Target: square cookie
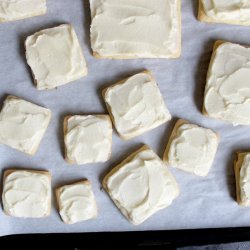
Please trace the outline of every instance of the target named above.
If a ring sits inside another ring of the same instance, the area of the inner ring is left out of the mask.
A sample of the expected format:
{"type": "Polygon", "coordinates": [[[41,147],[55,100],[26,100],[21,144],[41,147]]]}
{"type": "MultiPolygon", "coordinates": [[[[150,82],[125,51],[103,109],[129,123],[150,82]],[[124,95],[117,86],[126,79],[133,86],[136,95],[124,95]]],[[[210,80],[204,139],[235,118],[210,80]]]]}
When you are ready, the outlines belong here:
{"type": "Polygon", "coordinates": [[[81,165],[82,164],[90,163],[103,162],[107,161],[111,157],[112,137],[112,124],[110,119],[108,115],[75,115],[73,116],[67,116],[64,121],[64,131],[65,153],[65,158],[68,163],[81,165]]]}
{"type": "Polygon", "coordinates": [[[2,198],[3,208],[5,213],[10,216],[26,218],[38,218],[45,217],[50,215],[51,205],[51,176],[48,171],[26,170],[20,170],[13,169],[4,171],[3,183],[3,187],[2,198]]]}
{"type": "Polygon", "coordinates": [[[4,144],[18,150],[22,152],[30,155],[34,155],[38,149],[40,143],[44,135],[50,121],[51,117],[51,112],[50,110],[29,102],[14,96],[8,96],[5,100],[2,109],[0,113],[0,143],[4,144]]]}
{"type": "Polygon", "coordinates": [[[236,195],[238,204],[244,206],[250,206],[250,152],[240,152],[238,153],[237,154],[237,158],[234,162],[234,166],[236,183],[236,195]]]}
{"type": "Polygon", "coordinates": [[[145,145],[137,151],[135,152],[110,171],[105,177],[103,181],[103,186],[110,196],[113,201],[127,219],[135,225],[137,225],[143,222],[155,213],[160,210],[171,205],[172,201],[176,199],[179,194],[179,190],[178,185],[166,166],[162,161],[149,147],[145,145]]]}
{"type": "Polygon", "coordinates": [[[143,58],[176,58],[180,56],[181,50],[181,0],[153,0],[155,1],[143,0],[138,1],[130,0],[90,0],[91,15],[92,19],[91,28],[91,46],[95,57],[100,58],[126,59],[143,58]]]}
{"type": "Polygon", "coordinates": [[[2,22],[6,22],[23,19],[31,17],[45,14],[47,10],[46,5],[46,0],[14,0],[16,1],[10,0],[1,0],[0,3],[0,23],[2,22]]]}
{"type": "Polygon", "coordinates": [[[42,30],[28,37],[25,42],[27,63],[31,68],[34,80],[36,85],[39,90],[52,89],[78,79],[86,75],[87,75],[87,68],[77,36],[72,26],[68,24],[64,24],[53,28],[42,30]]]}
{"type": "Polygon", "coordinates": [[[229,42],[217,41],[214,46],[214,49],[208,70],[204,97],[203,112],[207,116],[225,121],[233,124],[234,125],[250,125],[250,102],[246,100],[250,99],[250,84],[248,80],[250,77],[250,48],[229,42]]]}
{"type": "Polygon", "coordinates": [[[149,71],[144,71],[119,82],[103,90],[103,97],[116,129],[121,138],[126,140],[137,136],[145,132],[157,127],[171,119],[171,116],[165,104],[162,96],[155,80],[149,71]]]}
{"type": "Polygon", "coordinates": [[[95,199],[91,184],[88,180],[84,180],[70,185],[65,185],[56,189],[56,194],[59,211],[61,217],[63,221],[67,224],[71,224],[86,220],[93,219],[97,217],[97,208],[95,199]]]}
{"type": "Polygon", "coordinates": [[[249,1],[235,0],[223,1],[219,0],[199,0],[199,2],[198,19],[201,21],[211,23],[218,23],[233,24],[249,26],[250,25],[249,6],[249,1]]]}
{"type": "Polygon", "coordinates": [[[164,162],[169,165],[187,172],[189,172],[199,176],[206,176],[211,168],[217,150],[218,144],[219,139],[216,133],[209,129],[198,126],[199,125],[192,124],[187,121],[179,119],[176,124],[171,135],[164,154],[164,162]]]}

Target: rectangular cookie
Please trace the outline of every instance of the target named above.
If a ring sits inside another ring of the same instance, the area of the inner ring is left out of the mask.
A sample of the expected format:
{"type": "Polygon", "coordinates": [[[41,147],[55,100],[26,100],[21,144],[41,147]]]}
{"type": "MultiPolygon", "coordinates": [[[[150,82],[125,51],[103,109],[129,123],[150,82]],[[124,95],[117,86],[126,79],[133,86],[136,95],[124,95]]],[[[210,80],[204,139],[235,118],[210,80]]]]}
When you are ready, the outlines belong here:
{"type": "Polygon", "coordinates": [[[76,164],[80,165],[89,163],[104,162],[110,159],[111,155],[112,147],[112,124],[109,115],[75,115],[65,117],[64,122],[64,134],[65,154],[65,158],[68,163],[72,164],[76,164]]]}
{"type": "Polygon", "coordinates": [[[51,119],[51,111],[48,109],[37,105],[17,97],[9,95],[5,100],[2,109],[0,113],[0,143],[4,144],[22,152],[30,155],[34,155],[37,151],[40,143],[46,131],[48,126],[51,119]]]}
{"type": "Polygon", "coordinates": [[[72,224],[83,221],[96,218],[97,216],[97,207],[94,195],[90,181],[86,180],[82,180],[84,181],[79,181],[72,184],[61,186],[56,189],[56,196],[58,205],[59,213],[64,223],[68,224],[72,224]]]}
{"type": "Polygon", "coordinates": [[[51,205],[51,174],[47,171],[29,170],[13,169],[9,169],[5,171],[4,170],[3,183],[2,202],[4,211],[7,215],[16,217],[27,218],[39,218],[46,217],[50,215],[51,205]]]}
{"type": "Polygon", "coordinates": [[[240,0],[229,1],[231,0],[225,1],[203,0],[199,0],[198,16],[198,20],[205,22],[212,23],[220,23],[229,24],[240,25],[249,26],[250,24],[249,7],[249,3],[244,3],[240,0]]]}
{"type": "Polygon", "coordinates": [[[171,119],[171,117],[155,79],[150,71],[143,71],[143,72],[136,74],[121,81],[104,89],[102,93],[106,106],[117,132],[122,139],[127,140],[140,135],[163,124],[171,119]]]}
{"type": "Polygon", "coordinates": [[[239,152],[238,151],[236,160],[234,162],[234,166],[236,185],[236,196],[238,204],[242,206],[250,206],[250,190],[249,186],[250,182],[250,174],[249,176],[250,170],[250,153],[248,152],[239,152]]]}
{"type": "Polygon", "coordinates": [[[181,0],[156,0],[152,1],[144,0],[139,1],[135,4],[134,0],[105,0],[90,0],[91,16],[92,20],[90,33],[91,35],[91,46],[93,51],[93,55],[98,58],[121,59],[150,58],[176,58],[180,56],[181,50],[181,0]]]}
{"type": "Polygon", "coordinates": [[[85,59],[82,52],[76,33],[72,25],[68,24],[63,24],[56,27],[45,29],[28,36],[25,42],[26,56],[27,62],[31,69],[35,84],[38,90],[54,89],[55,88],[76,80],[87,75],[88,71],[85,59]]]}
{"type": "Polygon", "coordinates": [[[250,47],[218,40],[215,44],[207,75],[203,107],[203,114],[213,118],[219,119],[233,124],[234,125],[250,125],[250,115],[248,111],[250,108],[250,103],[244,101],[250,97],[248,89],[250,89],[250,85],[248,80],[250,76],[250,47]]]}
{"type": "Polygon", "coordinates": [[[45,14],[47,10],[46,4],[46,0],[14,0],[16,1],[10,0],[1,0],[0,3],[0,23],[24,19],[45,14]]]}
{"type": "Polygon", "coordinates": [[[168,142],[163,158],[164,162],[168,165],[182,170],[199,176],[207,176],[214,160],[215,156],[218,146],[219,139],[216,133],[210,129],[199,126],[182,119],[179,119],[176,123],[168,142]]]}
{"type": "Polygon", "coordinates": [[[115,204],[120,210],[121,212],[132,224],[137,225],[143,222],[158,211],[171,205],[174,200],[178,197],[180,191],[177,183],[162,160],[146,145],[133,153],[110,171],[103,179],[103,186],[115,204]]]}

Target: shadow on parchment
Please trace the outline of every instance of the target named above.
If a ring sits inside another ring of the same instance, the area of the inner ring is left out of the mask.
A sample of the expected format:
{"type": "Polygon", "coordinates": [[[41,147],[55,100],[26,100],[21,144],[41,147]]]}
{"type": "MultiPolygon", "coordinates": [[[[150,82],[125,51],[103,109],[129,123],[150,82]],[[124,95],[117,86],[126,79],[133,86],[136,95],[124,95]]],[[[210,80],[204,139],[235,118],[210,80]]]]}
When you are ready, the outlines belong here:
{"type": "Polygon", "coordinates": [[[201,55],[196,67],[195,78],[194,98],[195,103],[198,110],[200,113],[202,110],[204,96],[204,93],[206,82],[207,73],[209,66],[210,61],[213,49],[213,46],[216,40],[217,39],[215,39],[207,41],[204,45],[204,47],[202,55],[201,55]]]}
{"type": "Polygon", "coordinates": [[[92,54],[92,52],[90,40],[90,32],[91,20],[91,16],[90,5],[89,1],[83,0],[82,0],[83,4],[83,8],[84,18],[83,22],[84,26],[85,36],[85,41],[84,41],[86,44],[90,53],[92,54]]]}

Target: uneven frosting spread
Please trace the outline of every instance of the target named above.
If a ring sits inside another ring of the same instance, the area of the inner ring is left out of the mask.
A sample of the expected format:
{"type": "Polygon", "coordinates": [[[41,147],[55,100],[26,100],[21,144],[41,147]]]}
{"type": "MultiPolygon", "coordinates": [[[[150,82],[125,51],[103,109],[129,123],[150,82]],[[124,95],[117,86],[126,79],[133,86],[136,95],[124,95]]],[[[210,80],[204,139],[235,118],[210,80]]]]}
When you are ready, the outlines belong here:
{"type": "Polygon", "coordinates": [[[178,53],[181,36],[179,15],[180,15],[178,8],[179,0],[156,0],[152,1],[144,0],[137,1],[131,0],[90,0],[91,6],[92,23],[91,26],[91,42],[93,51],[104,57],[121,57],[134,58],[139,57],[146,58],[159,57],[166,58],[178,53]]]}
{"type": "Polygon", "coordinates": [[[94,218],[97,216],[97,209],[95,200],[93,192],[90,184],[80,183],[76,184],[65,186],[60,189],[59,199],[60,205],[60,214],[62,218],[65,223],[72,224],[77,222],[94,218]]]}
{"type": "Polygon", "coordinates": [[[1,0],[0,3],[0,22],[4,22],[16,20],[25,18],[33,16],[45,14],[46,12],[46,0],[1,0]]]}
{"type": "Polygon", "coordinates": [[[31,103],[21,99],[13,98],[7,98],[5,102],[2,110],[0,114],[0,143],[2,143],[28,154],[34,154],[43,136],[48,125],[50,120],[51,114],[50,110],[31,103]]]}
{"type": "Polygon", "coordinates": [[[87,116],[73,116],[68,120],[67,127],[67,132],[65,138],[65,143],[67,151],[67,157],[70,161],[75,162],[78,164],[82,164],[94,162],[102,162],[106,161],[110,157],[111,151],[112,130],[112,126],[110,121],[105,117],[89,115],[87,116]]]}
{"type": "Polygon", "coordinates": [[[236,44],[226,42],[218,47],[212,59],[208,73],[205,95],[204,107],[209,116],[227,121],[236,125],[240,124],[243,125],[250,125],[250,53],[250,49],[236,44]]]}
{"type": "Polygon", "coordinates": [[[3,192],[2,196],[4,209],[6,213],[12,216],[19,217],[24,217],[37,218],[41,217],[48,216],[50,212],[51,196],[51,188],[50,177],[45,174],[32,172],[33,171],[14,171],[6,177],[4,181],[3,192]]]}
{"type": "Polygon", "coordinates": [[[170,114],[165,104],[158,87],[156,83],[149,74],[145,73],[141,73],[133,76],[129,78],[123,83],[112,86],[106,91],[105,96],[105,100],[110,107],[114,120],[115,126],[120,135],[125,136],[134,136],[138,134],[142,133],[163,123],[171,119],[170,114]]]}
{"type": "Polygon", "coordinates": [[[248,154],[244,156],[244,158],[241,169],[240,170],[239,187],[240,185],[240,195],[242,203],[247,206],[250,206],[250,154],[248,154]]]}
{"type": "Polygon", "coordinates": [[[120,168],[114,172],[111,176],[109,176],[106,183],[109,194],[124,215],[134,224],[139,224],[141,223],[157,211],[170,205],[174,199],[178,196],[179,192],[178,186],[174,178],[163,163],[153,151],[149,149],[145,149],[132,158],[133,159],[126,163],[120,168]]]}
{"type": "Polygon", "coordinates": [[[57,27],[43,30],[34,34],[26,39],[26,53],[27,61],[33,72],[34,77],[36,81],[38,89],[51,89],[77,79],[87,74],[86,62],[84,58],[75,32],[71,25],[64,24],[57,27]]]}
{"type": "Polygon", "coordinates": [[[218,144],[218,140],[216,135],[213,131],[191,124],[184,124],[179,126],[176,132],[176,136],[172,139],[171,145],[168,152],[168,163],[172,166],[183,170],[189,172],[193,173],[199,176],[206,176],[208,173],[214,159],[218,144]]]}
{"type": "Polygon", "coordinates": [[[220,21],[233,21],[238,22],[244,24],[250,25],[250,1],[248,0],[202,0],[203,5],[206,15],[214,19],[218,19],[220,21]]]}

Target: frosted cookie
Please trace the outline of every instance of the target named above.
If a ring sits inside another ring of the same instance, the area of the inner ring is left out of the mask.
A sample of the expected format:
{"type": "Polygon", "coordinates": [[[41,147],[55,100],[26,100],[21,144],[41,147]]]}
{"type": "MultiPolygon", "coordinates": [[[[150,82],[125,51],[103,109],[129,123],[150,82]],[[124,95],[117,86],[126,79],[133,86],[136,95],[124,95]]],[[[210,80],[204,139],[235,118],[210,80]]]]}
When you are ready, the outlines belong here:
{"type": "Polygon", "coordinates": [[[7,170],[4,172],[3,183],[3,191],[2,196],[3,208],[5,213],[10,216],[26,218],[36,218],[45,217],[50,215],[51,205],[51,177],[50,173],[46,171],[26,170],[16,170],[7,170]]]}
{"type": "Polygon", "coordinates": [[[180,119],[176,124],[171,135],[164,154],[164,162],[169,165],[187,172],[192,173],[199,176],[206,176],[211,168],[218,146],[218,137],[216,133],[209,129],[201,127],[180,119]]]}
{"type": "Polygon", "coordinates": [[[246,206],[250,206],[250,153],[248,152],[239,152],[241,153],[237,153],[237,159],[234,163],[235,176],[236,180],[236,191],[237,201],[239,205],[246,206]]]}
{"type": "Polygon", "coordinates": [[[4,144],[25,153],[30,155],[34,155],[38,149],[39,145],[51,119],[51,111],[47,109],[14,96],[9,96],[5,99],[3,107],[0,113],[0,143],[4,144]]]}
{"type": "Polygon", "coordinates": [[[71,224],[86,220],[93,219],[97,217],[97,208],[95,199],[91,184],[87,179],[83,181],[79,182],[73,184],[60,187],[56,189],[56,194],[59,211],[61,217],[63,221],[67,224],[71,224]]]}
{"type": "Polygon", "coordinates": [[[80,164],[78,165],[89,163],[104,162],[108,160],[111,155],[112,137],[112,124],[110,119],[108,115],[76,115],[66,117],[64,121],[64,130],[65,152],[65,158],[69,163],[74,164],[80,164]]]}
{"type": "Polygon", "coordinates": [[[91,28],[91,46],[95,57],[100,58],[128,59],[139,58],[176,58],[180,56],[181,50],[181,0],[153,0],[155,1],[141,0],[136,2],[133,0],[90,0],[91,15],[92,19],[91,28]]]}
{"type": "Polygon", "coordinates": [[[46,5],[46,0],[14,0],[16,1],[10,0],[1,0],[0,3],[0,23],[2,22],[6,22],[23,19],[31,17],[45,14],[47,10],[46,5]]]}
{"type": "Polygon", "coordinates": [[[64,24],[53,28],[42,30],[28,37],[25,42],[27,63],[31,68],[35,83],[39,90],[52,89],[78,79],[86,75],[87,75],[87,68],[85,60],[75,32],[72,26],[67,24],[64,24]]]}
{"type": "Polygon", "coordinates": [[[155,80],[149,71],[146,71],[132,76],[113,85],[103,90],[103,97],[116,129],[119,135],[124,139],[130,139],[154,128],[170,120],[171,116],[165,104],[162,96],[155,80]]]}
{"type": "Polygon", "coordinates": [[[203,114],[204,114],[210,117],[226,121],[235,125],[250,125],[250,102],[247,101],[250,97],[250,84],[249,80],[250,76],[250,48],[228,42],[217,41],[214,46],[214,49],[208,70],[203,108],[203,114]]]}
{"type": "Polygon", "coordinates": [[[142,148],[135,152],[108,173],[103,180],[103,186],[110,196],[113,201],[127,219],[135,225],[137,225],[143,222],[159,210],[169,206],[176,199],[179,194],[179,190],[178,185],[166,166],[158,156],[147,146],[143,146],[142,148]]]}
{"type": "Polygon", "coordinates": [[[199,0],[199,4],[198,19],[201,21],[212,23],[221,23],[232,24],[243,25],[247,26],[250,25],[250,1],[248,0],[199,0]]]}

